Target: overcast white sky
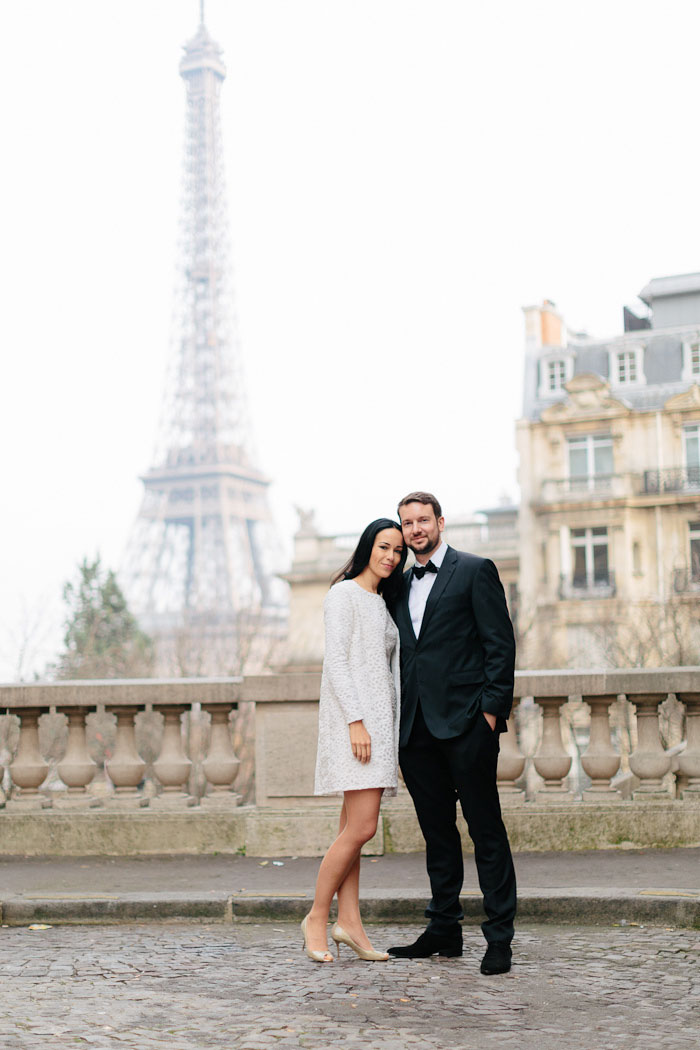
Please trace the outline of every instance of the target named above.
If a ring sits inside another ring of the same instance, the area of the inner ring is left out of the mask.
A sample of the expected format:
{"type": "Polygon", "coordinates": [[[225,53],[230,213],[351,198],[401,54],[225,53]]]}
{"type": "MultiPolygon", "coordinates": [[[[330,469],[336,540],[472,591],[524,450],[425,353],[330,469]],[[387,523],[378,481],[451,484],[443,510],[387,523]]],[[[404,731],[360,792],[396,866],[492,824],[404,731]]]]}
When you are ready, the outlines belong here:
{"type": "MultiPolygon", "coordinates": [[[[274,481],[273,504],[287,546],[296,524],[293,504],[316,508],[320,527],[349,532],[392,510],[399,495],[416,486],[435,490],[451,518],[517,494],[514,430],[522,393],[522,305],[550,297],[571,325],[605,337],[621,330],[621,309],[652,276],[700,270],[700,240],[697,42],[700,37],[700,6],[693,0],[533,0],[207,0],[207,27],[224,48],[228,74],[222,98],[238,319],[260,464],[274,481]]],[[[16,674],[18,642],[42,609],[43,659],[57,643],[61,585],[82,557],[100,551],[106,564],[117,567],[142,494],[138,476],[151,462],[168,346],[184,121],[184,87],[177,71],[180,49],[199,24],[197,0],[8,0],[0,6],[3,163],[0,167],[1,305],[0,435],[3,511],[0,521],[0,680],[16,674]]]]}

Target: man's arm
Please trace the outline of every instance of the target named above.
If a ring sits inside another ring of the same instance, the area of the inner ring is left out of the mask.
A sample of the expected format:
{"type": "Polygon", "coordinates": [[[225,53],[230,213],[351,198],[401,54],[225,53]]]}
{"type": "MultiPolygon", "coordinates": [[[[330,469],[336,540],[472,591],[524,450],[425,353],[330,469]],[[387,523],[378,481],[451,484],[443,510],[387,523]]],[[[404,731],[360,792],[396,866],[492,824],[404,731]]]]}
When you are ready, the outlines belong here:
{"type": "Polygon", "coordinates": [[[495,718],[500,717],[507,719],[510,713],[513,697],[515,658],[515,642],[513,628],[508,612],[504,591],[495,564],[486,558],[479,567],[473,587],[472,602],[478,632],[484,652],[484,668],[486,680],[481,700],[482,711],[495,717],[488,720],[490,725],[495,729],[495,718]]]}

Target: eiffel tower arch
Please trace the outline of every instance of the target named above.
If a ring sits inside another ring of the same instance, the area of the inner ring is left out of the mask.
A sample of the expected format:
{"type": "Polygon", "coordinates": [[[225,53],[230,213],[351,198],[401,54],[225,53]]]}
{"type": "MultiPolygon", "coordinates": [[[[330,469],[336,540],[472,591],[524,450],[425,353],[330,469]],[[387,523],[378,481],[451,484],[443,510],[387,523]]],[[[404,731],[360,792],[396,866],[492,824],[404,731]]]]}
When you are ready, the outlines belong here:
{"type": "Polygon", "coordinates": [[[265,664],[286,627],[287,603],[286,586],[274,573],[280,568],[278,544],[267,500],[268,481],[255,462],[235,330],[219,94],[226,74],[221,48],[205,28],[202,3],[199,30],[185,46],[179,70],[186,86],[186,118],[183,195],[171,347],[163,408],[153,464],[143,477],[143,500],[128,543],[121,576],[130,605],[144,629],[155,639],[159,674],[233,674],[265,664]]]}

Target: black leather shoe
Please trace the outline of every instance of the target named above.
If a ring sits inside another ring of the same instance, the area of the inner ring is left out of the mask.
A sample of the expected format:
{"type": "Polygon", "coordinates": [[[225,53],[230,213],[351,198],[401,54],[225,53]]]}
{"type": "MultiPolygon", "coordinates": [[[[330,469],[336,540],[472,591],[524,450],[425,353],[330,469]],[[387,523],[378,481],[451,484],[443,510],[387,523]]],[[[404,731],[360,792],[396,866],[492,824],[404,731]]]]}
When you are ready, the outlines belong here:
{"type": "Polygon", "coordinates": [[[492,943],[488,947],[481,963],[480,970],[483,975],[493,975],[507,972],[511,969],[512,951],[510,945],[505,943],[492,943]]]}
{"type": "Polygon", "coordinates": [[[422,933],[415,942],[409,945],[389,948],[387,953],[398,958],[427,958],[436,954],[445,957],[455,957],[462,956],[462,934],[461,927],[456,927],[455,933],[441,934],[427,930],[422,933]]]}

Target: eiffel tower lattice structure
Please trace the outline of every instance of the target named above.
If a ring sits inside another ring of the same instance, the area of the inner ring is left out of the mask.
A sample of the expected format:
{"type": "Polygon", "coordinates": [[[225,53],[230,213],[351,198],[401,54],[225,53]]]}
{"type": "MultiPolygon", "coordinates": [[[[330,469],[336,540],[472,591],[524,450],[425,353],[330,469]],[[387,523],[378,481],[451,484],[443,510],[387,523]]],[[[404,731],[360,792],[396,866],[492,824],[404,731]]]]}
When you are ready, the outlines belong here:
{"type": "Polygon", "coordinates": [[[254,463],[235,332],[219,94],[226,74],[221,49],[205,29],[203,11],[198,31],[185,47],[179,70],[187,88],[183,204],[171,351],[164,406],[154,464],[142,478],[145,488],[142,504],[131,534],[121,576],[132,609],[143,627],[156,641],[157,667],[160,674],[234,674],[260,665],[286,627],[286,587],[275,575],[278,547],[267,499],[268,481],[254,463]]]}

